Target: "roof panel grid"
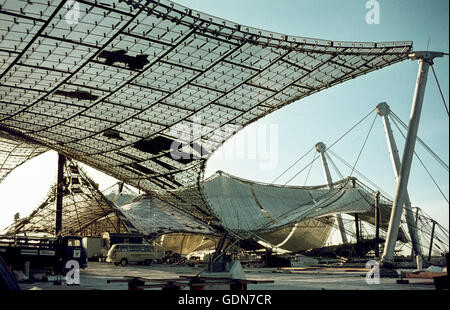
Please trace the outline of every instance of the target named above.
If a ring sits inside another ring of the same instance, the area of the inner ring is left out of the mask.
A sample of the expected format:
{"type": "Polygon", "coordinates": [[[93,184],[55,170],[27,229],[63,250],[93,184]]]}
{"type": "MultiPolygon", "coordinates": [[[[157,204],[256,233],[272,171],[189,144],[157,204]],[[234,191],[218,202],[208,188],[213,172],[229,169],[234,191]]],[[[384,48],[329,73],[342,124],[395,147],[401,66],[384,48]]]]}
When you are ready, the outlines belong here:
{"type": "Polygon", "coordinates": [[[17,56],[17,53],[12,52],[8,51],[5,50],[0,47],[0,71],[2,72],[8,68],[12,63],[17,56]]]}
{"type": "Polygon", "coordinates": [[[135,115],[139,110],[135,108],[123,106],[110,102],[100,102],[94,105],[83,112],[83,115],[90,117],[95,118],[106,120],[115,123],[119,123],[135,115]]]}
{"type": "Polygon", "coordinates": [[[16,128],[20,128],[21,130],[32,133],[30,132],[37,130],[41,130],[49,126],[56,124],[62,120],[57,117],[53,116],[49,117],[44,115],[40,115],[35,113],[25,112],[21,112],[5,122],[5,123],[10,124],[15,124],[16,128]],[[40,129],[30,129],[33,125],[40,129]]]}
{"type": "Polygon", "coordinates": [[[8,82],[19,85],[24,88],[44,91],[48,90],[63,77],[66,75],[58,72],[52,72],[44,69],[21,66],[17,70],[7,77],[8,82]]]}
{"type": "Polygon", "coordinates": [[[271,112],[310,94],[405,59],[412,47],[411,42],[372,43],[342,42],[288,36],[240,25],[185,8],[166,0],[156,2],[134,1],[101,3],[97,1],[85,0],[77,3],[81,19],[74,23],[70,19],[69,9],[64,2],[54,4],[37,1],[3,1],[1,34],[7,38],[1,47],[0,102],[15,104],[0,111],[0,122],[3,130],[24,135],[66,154],[90,162],[88,154],[100,154],[111,157],[114,152],[137,153],[135,162],[121,168],[108,167],[99,161],[93,163],[112,175],[140,179],[146,179],[146,173],[131,165],[151,159],[158,155],[142,151],[150,141],[164,135],[175,141],[181,140],[184,131],[171,131],[171,127],[183,124],[194,127],[197,119],[209,128],[202,138],[197,138],[199,146],[208,151],[209,155],[197,162],[183,161],[177,163],[180,172],[173,173],[172,180],[149,173],[145,186],[152,190],[197,184],[203,173],[201,167],[208,156],[224,141],[234,134],[235,130],[226,130],[216,135],[214,131],[239,125],[243,127],[271,112]],[[29,16],[35,4],[35,9],[44,12],[29,16]],[[30,116],[39,114],[39,124],[33,121],[30,116]]]}
{"type": "Polygon", "coordinates": [[[180,120],[189,115],[190,115],[190,111],[172,105],[165,102],[153,105],[151,109],[149,109],[138,115],[138,120],[149,121],[151,122],[154,121],[163,126],[169,126],[173,125],[180,120]]]}
{"type": "Polygon", "coordinates": [[[18,112],[22,107],[21,105],[7,102],[1,102],[0,100],[0,121],[3,117],[7,117],[18,112]]]}
{"type": "Polygon", "coordinates": [[[43,94],[43,93],[37,90],[30,89],[26,88],[21,88],[17,86],[16,82],[15,85],[0,85],[0,100],[4,102],[9,102],[26,106],[37,98],[43,94]]]}
{"type": "Polygon", "coordinates": [[[49,18],[57,6],[53,3],[44,0],[28,1],[4,0],[2,3],[2,7],[5,11],[23,15],[24,17],[31,18],[40,18],[42,19],[49,18]]]}
{"type": "Polygon", "coordinates": [[[71,126],[67,123],[62,123],[45,130],[46,133],[51,133],[55,135],[55,137],[60,137],[54,140],[60,142],[65,142],[72,141],[75,139],[81,139],[89,135],[93,134],[93,132],[87,130],[83,128],[83,129],[71,126]]]}
{"type": "Polygon", "coordinates": [[[111,144],[111,150],[116,150],[129,145],[137,142],[142,139],[140,137],[121,132],[119,132],[113,129],[109,130],[107,130],[102,133],[95,136],[96,139],[111,144]]]}
{"type": "Polygon", "coordinates": [[[107,129],[113,126],[115,124],[114,123],[107,120],[103,120],[83,115],[78,115],[64,122],[67,126],[70,126],[78,128],[82,130],[88,131],[91,132],[99,132],[107,129]]]}
{"type": "Polygon", "coordinates": [[[229,56],[229,60],[235,63],[246,66],[255,68],[260,70],[266,67],[283,54],[285,54],[281,51],[278,51],[274,49],[267,49],[262,46],[253,45],[248,43],[241,47],[231,55],[229,56]]]}
{"type": "Polygon", "coordinates": [[[166,98],[164,102],[169,104],[192,112],[197,111],[216,99],[221,96],[221,93],[201,87],[189,85],[186,85],[181,89],[177,92],[166,98]]]}
{"type": "Polygon", "coordinates": [[[144,150],[141,150],[133,145],[134,146],[129,146],[125,147],[120,150],[120,155],[128,158],[133,160],[133,162],[141,162],[147,160],[151,158],[160,157],[156,155],[158,154],[153,154],[149,152],[145,152],[144,150]]]}
{"type": "Polygon", "coordinates": [[[160,124],[156,124],[157,118],[157,114],[152,122],[136,119],[130,119],[114,127],[114,129],[120,132],[125,132],[138,137],[144,138],[149,137],[158,132],[162,130],[167,127],[160,124]]]}
{"type": "Polygon", "coordinates": [[[12,136],[4,134],[0,134],[0,183],[5,179],[10,172],[27,161],[39,155],[48,150],[48,148],[41,146],[37,144],[29,143],[12,136]]]}
{"type": "Polygon", "coordinates": [[[123,84],[131,78],[132,74],[127,72],[126,70],[121,70],[117,68],[109,67],[102,64],[96,63],[90,63],[87,68],[82,69],[79,73],[75,74],[72,78],[68,80],[68,83],[75,83],[81,85],[88,85],[107,92],[112,90],[123,84]]]}
{"type": "Polygon", "coordinates": [[[35,36],[40,27],[40,25],[35,22],[19,17],[3,15],[0,18],[0,32],[2,39],[0,42],[0,49],[13,52],[19,52],[23,50],[26,46],[29,41],[35,36]]]}
{"type": "Polygon", "coordinates": [[[104,45],[109,39],[109,35],[113,32],[116,25],[120,26],[121,22],[124,23],[130,17],[121,18],[120,15],[111,12],[106,16],[107,11],[89,6],[79,1],[80,11],[79,16],[80,20],[79,26],[73,27],[74,22],[68,22],[68,14],[64,15],[60,14],[53,19],[53,23],[50,24],[45,33],[45,35],[57,38],[62,38],[77,42],[98,46],[104,45]],[[82,12],[88,10],[89,14],[82,14],[82,12]],[[93,8],[90,11],[89,8],[93,8]]]}
{"type": "Polygon", "coordinates": [[[4,121],[4,124],[9,127],[10,127],[14,130],[27,132],[30,131],[36,131],[40,130],[44,128],[44,126],[39,125],[29,122],[27,122],[23,120],[18,121],[9,119],[9,120],[4,121]]]}

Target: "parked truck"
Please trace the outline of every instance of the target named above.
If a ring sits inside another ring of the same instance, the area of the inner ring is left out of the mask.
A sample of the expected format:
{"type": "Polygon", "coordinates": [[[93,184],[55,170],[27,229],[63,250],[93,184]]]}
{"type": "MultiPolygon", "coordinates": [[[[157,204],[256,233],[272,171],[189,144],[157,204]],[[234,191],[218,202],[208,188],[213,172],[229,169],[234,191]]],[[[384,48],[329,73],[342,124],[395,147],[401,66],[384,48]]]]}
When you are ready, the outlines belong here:
{"type": "Polygon", "coordinates": [[[27,264],[29,271],[42,271],[49,274],[64,274],[67,261],[76,260],[81,268],[86,268],[87,264],[86,253],[82,246],[82,241],[80,237],[76,236],[65,236],[56,238],[52,237],[9,236],[0,236],[0,255],[3,259],[6,265],[12,270],[23,270],[27,264]]]}

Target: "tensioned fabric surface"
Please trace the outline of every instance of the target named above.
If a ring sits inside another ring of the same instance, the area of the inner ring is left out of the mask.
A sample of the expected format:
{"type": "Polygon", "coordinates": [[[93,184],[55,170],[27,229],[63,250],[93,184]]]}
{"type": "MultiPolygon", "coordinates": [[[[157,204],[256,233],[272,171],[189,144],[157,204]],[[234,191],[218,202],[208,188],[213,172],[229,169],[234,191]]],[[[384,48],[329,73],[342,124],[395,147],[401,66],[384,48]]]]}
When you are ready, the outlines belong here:
{"type": "MultiPolygon", "coordinates": [[[[108,218],[112,215],[115,215],[128,232],[133,233],[139,232],[116,205],[105,198],[103,194],[98,190],[98,185],[87,176],[75,161],[69,160],[64,165],[64,189],[62,221],[62,229],[61,234],[66,235],[77,234],[88,226],[103,218],[107,221],[109,221],[112,228],[118,230],[117,221],[113,222],[108,218]]],[[[29,233],[44,233],[50,235],[55,235],[56,203],[56,185],[53,185],[44,202],[28,216],[22,219],[5,229],[6,234],[29,233]]]]}
{"type": "MultiPolygon", "coordinates": [[[[206,203],[211,211],[209,217],[218,219],[214,226],[210,226],[208,231],[203,223],[191,216],[183,215],[183,210],[178,210],[172,205],[165,203],[166,199],[148,196],[144,196],[121,208],[125,215],[142,234],[154,236],[174,232],[184,232],[208,234],[219,233],[218,226],[237,239],[258,239],[261,235],[276,232],[286,228],[293,227],[299,223],[310,220],[325,219],[336,214],[359,214],[362,220],[374,224],[374,215],[375,193],[354,178],[345,179],[335,183],[333,190],[329,190],[327,185],[312,187],[280,186],[260,183],[236,177],[223,172],[219,172],[202,182],[201,189],[206,203]]],[[[381,228],[387,231],[391,210],[391,201],[381,196],[380,203],[380,211],[381,228]]],[[[178,189],[176,195],[184,199],[190,199],[191,195],[188,191],[178,189]]],[[[407,242],[402,228],[399,237],[403,242],[407,242]]],[[[328,235],[323,236],[325,242],[328,235]]],[[[326,219],[325,224],[330,225],[326,219]]]]}
{"type": "MultiPolygon", "coordinates": [[[[412,42],[362,43],[330,41],[283,35],[244,26],[189,9],[167,0],[149,1],[32,1],[0,0],[0,130],[57,151],[148,192],[195,186],[202,181],[205,161],[223,142],[245,126],[288,104],[335,85],[406,59],[412,48],[412,42]]],[[[196,206],[174,197],[178,204],[186,203],[197,210],[198,216],[204,216],[201,193],[194,194],[199,202],[196,206]]]]}
{"type": "MultiPolygon", "coordinates": [[[[374,214],[375,192],[354,178],[349,178],[336,182],[333,189],[329,190],[327,185],[310,187],[288,186],[280,186],[261,183],[236,177],[222,172],[218,172],[203,182],[202,188],[205,199],[213,214],[220,219],[221,225],[234,234],[241,236],[274,232],[287,227],[291,227],[302,221],[324,218],[337,214],[359,214],[360,219],[374,225],[374,214]]],[[[381,196],[380,203],[380,211],[381,229],[387,230],[391,212],[392,202],[381,196]]],[[[407,240],[402,229],[398,238],[406,243],[407,240]]]]}
{"type": "MultiPolygon", "coordinates": [[[[345,179],[335,183],[333,190],[329,190],[328,186],[304,187],[269,185],[239,178],[219,172],[204,181],[201,187],[205,201],[211,211],[208,218],[216,220],[207,222],[195,217],[184,209],[168,203],[166,199],[144,195],[135,197],[130,204],[119,207],[107,200],[94,183],[73,160],[68,160],[64,167],[64,187],[62,233],[66,235],[82,233],[88,226],[101,219],[108,219],[114,214],[129,232],[142,234],[150,238],[173,233],[185,233],[201,235],[220,235],[226,233],[235,240],[250,239],[267,242],[280,239],[280,247],[292,247],[289,243],[290,239],[296,240],[294,249],[309,245],[324,246],[333,226],[332,215],[345,213],[350,214],[359,213],[361,220],[374,224],[374,193],[354,178],[345,179]]],[[[56,209],[56,186],[53,186],[46,200],[27,217],[5,229],[6,234],[27,233],[39,233],[54,234],[54,225],[56,209]]],[[[380,201],[382,230],[386,231],[391,211],[391,202],[382,197],[380,201]]],[[[187,189],[177,189],[176,195],[183,199],[191,199],[191,195],[187,189]]],[[[402,228],[398,237],[404,242],[408,242],[402,228]]],[[[114,231],[118,222],[109,220],[114,231]]],[[[109,190],[111,199],[118,197],[109,190]]],[[[346,232],[352,236],[352,228],[346,232]]]]}

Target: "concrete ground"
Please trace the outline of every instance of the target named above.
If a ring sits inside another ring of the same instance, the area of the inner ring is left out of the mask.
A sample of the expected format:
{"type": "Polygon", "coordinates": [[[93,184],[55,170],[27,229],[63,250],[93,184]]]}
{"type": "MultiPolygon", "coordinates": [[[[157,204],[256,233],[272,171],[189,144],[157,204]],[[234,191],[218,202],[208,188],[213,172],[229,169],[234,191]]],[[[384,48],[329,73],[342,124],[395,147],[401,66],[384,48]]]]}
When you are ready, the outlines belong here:
{"type": "MultiPolygon", "coordinates": [[[[273,280],[275,283],[247,285],[249,290],[371,290],[435,290],[432,279],[409,279],[410,284],[397,284],[394,278],[380,278],[380,284],[366,284],[366,271],[362,270],[317,269],[311,270],[290,270],[280,271],[275,268],[244,268],[247,279],[256,280],[273,280]]],[[[20,284],[21,289],[28,290],[122,290],[128,290],[128,283],[114,283],[108,284],[106,280],[115,279],[121,279],[125,276],[140,277],[151,279],[176,279],[182,276],[193,276],[199,274],[203,269],[199,267],[178,266],[154,264],[150,266],[130,265],[125,267],[110,265],[105,263],[89,262],[88,268],[80,271],[80,286],[54,285],[52,281],[29,284],[20,284]]]]}

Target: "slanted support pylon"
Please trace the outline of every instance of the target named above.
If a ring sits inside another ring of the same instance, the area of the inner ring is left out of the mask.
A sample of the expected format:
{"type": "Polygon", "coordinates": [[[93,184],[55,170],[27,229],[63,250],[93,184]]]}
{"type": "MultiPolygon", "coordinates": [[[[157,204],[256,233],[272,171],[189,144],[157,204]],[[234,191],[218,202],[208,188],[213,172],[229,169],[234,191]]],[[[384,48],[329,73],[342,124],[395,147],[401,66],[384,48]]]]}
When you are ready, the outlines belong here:
{"type": "MultiPolygon", "coordinates": [[[[389,115],[391,111],[389,105],[385,102],[381,102],[377,107],[377,114],[382,117],[384,125],[386,136],[388,146],[391,157],[395,177],[399,182],[399,176],[401,165],[399,153],[390,122],[389,115]]],[[[405,215],[410,236],[412,243],[413,250],[416,256],[418,255],[422,256],[422,250],[420,244],[420,239],[415,221],[413,212],[408,192],[405,192],[404,205],[405,215]]]]}
{"type": "Polygon", "coordinates": [[[433,59],[437,57],[443,57],[444,53],[434,52],[415,52],[410,55],[410,60],[418,60],[419,66],[419,70],[413,102],[409,126],[400,169],[395,196],[393,204],[386,242],[382,259],[383,265],[387,266],[393,263],[395,247],[398,236],[403,206],[404,205],[415,146],[419,125],[428,75],[429,68],[433,63],[433,59]]]}
{"type": "MultiPolygon", "coordinates": [[[[323,168],[326,181],[329,189],[331,190],[334,188],[326,157],[325,155],[326,147],[324,143],[320,142],[321,143],[316,144],[316,151],[320,153],[323,168]]],[[[338,215],[337,213],[336,218],[343,243],[347,245],[348,242],[343,221],[342,217],[339,213],[338,215]]]]}
{"type": "Polygon", "coordinates": [[[430,240],[429,253],[428,258],[428,262],[430,262],[431,261],[432,253],[433,244],[435,232],[436,223],[437,222],[433,221],[432,230],[430,240]]]}

